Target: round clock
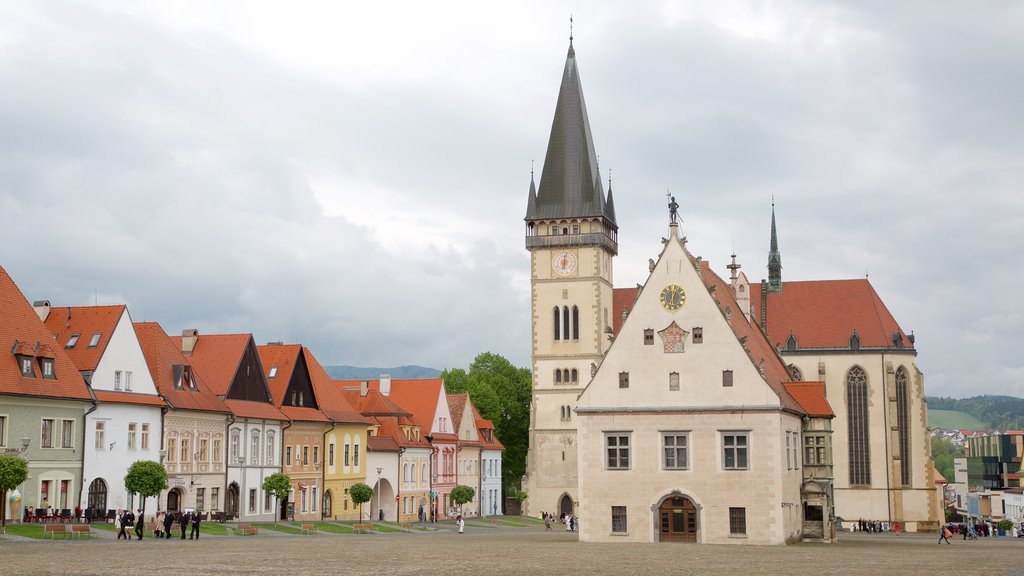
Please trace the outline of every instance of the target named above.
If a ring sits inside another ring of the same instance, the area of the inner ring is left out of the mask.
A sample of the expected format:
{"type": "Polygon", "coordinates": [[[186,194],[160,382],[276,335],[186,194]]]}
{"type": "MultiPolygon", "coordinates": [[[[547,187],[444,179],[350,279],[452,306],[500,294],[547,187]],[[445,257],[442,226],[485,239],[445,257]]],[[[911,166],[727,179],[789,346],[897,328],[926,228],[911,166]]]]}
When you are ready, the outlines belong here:
{"type": "Polygon", "coordinates": [[[678,285],[672,284],[663,288],[660,294],[659,299],[660,303],[666,310],[675,311],[679,309],[685,304],[686,296],[684,289],[678,285]]]}
{"type": "Polygon", "coordinates": [[[568,251],[564,251],[554,255],[552,262],[552,267],[554,271],[560,275],[568,275],[575,271],[577,266],[577,259],[576,255],[568,251]]]}

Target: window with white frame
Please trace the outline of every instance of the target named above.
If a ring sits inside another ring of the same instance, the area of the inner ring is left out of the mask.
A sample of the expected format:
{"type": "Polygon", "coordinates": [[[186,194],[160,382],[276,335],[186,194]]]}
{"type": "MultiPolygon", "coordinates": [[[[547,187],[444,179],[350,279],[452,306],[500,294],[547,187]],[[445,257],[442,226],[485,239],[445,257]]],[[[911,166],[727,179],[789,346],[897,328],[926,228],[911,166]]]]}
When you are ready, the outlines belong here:
{"type": "Polygon", "coordinates": [[[194,459],[190,449],[190,438],[186,436],[180,439],[180,462],[185,463],[190,462],[194,459]]]}
{"type": "Polygon", "coordinates": [[[20,361],[21,372],[22,376],[29,377],[34,377],[34,372],[32,360],[29,356],[19,356],[20,361]]]}
{"type": "Polygon", "coordinates": [[[249,496],[248,509],[249,513],[256,513],[256,497],[257,499],[256,489],[252,488],[249,491],[249,496]]]}
{"type": "Polygon", "coordinates": [[[630,467],[630,433],[626,432],[607,432],[605,435],[606,459],[606,469],[613,470],[628,470],[630,467]]]}
{"type": "Polygon", "coordinates": [[[138,424],[134,422],[130,422],[128,425],[128,450],[136,450],[137,446],[137,430],[138,424]]]}
{"type": "Polygon", "coordinates": [[[236,461],[239,456],[240,444],[240,431],[236,429],[231,431],[229,450],[230,450],[230,456],[233,461],[236,461]]]}
{"type": "Polygon", "coordinates": [[[663,446],[663,467],[667,470],[684,470],[688,468],[688,432],[665,432],[662,434],[663,446]]]}
{"type": "Polygon", "coordinates": [[[53,448],[54,419],[42,419],[41,438],[41,447],[46,448],[53,448]]]}
{"type": "Polygon", "coordinates": [[[61,437],[61,448],[74,448],[74,420],[66,419],[62,420],[61,437]]]}
{"type": "Polygon", "coordinates": [[[724,432],[722,435],[723,457],[723,468],[727,470],[745,470],[749,468],[748,456],[749,444],[749,435],[745,432],[724,432]]]}
{"type": "Polygon", "coordinates": [[[275,435],[273,431],[268,431],[266,434],[266,452],[265,465],[272,466],[275,464],[275,435]]]}
{"type": "Polygon", "coordinates": [[[132,371],[125,371],[125,391],[132,391],[132,371]]]}
{"type": "Polygon", "coordinates": [[[259,465],[260,443],[260,434],[258,430],[254,430],[251,434],[251,442],[249,456],[249,464],[254,465],[259,465]]]}
{"type": "Polygon", "coordinates": [[[122,371],[116,370],[114,373],[114,390],[122,390],[122,371]]]}
{"type": "Polygon", "coordinates": [[[42,374],[44,378],[51,379],[55,378],[54,371],[54,360],[50,358],[44,358],[41,360],[42,370],[42,374]]]}
{"type": "Polygon", "coordinates": [[[149,450],[149,423],[141,423],[141,450],[149,450]]]}
{"type": "Polygon", "coordinates": [[[106,449],[105,442],[105,421],[95,421],[95,450],[102,451],[106,449]]]}
{"type": "Polygon", "coordinates": [[[0,415],[0,446],[6,446],[7,430],[7,415],[0,415]]]}
{"type": "Polygon", "coordinates": [[[167,440],[167,444],[166,455],[167,461],[172,462],[176,461],[177,457],[177,437],[169,437],[167,440]]]}

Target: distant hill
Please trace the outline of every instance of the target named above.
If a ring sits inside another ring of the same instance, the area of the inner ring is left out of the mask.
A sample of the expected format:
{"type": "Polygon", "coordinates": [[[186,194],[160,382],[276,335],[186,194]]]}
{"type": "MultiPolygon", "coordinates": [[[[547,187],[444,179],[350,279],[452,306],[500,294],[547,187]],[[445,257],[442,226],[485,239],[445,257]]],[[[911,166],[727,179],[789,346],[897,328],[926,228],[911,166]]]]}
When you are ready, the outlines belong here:
{"type": "Polygon", "coordinates": [[[347,380],[367,380],[378,379],[382,374],[386,374],[395,379],[436,378],[440,376],[441,371],[436,369],[414,365],[410,365],[390,368],[360,367],[341,365],[323,366],[332,379],[347,380]]]}
{"type": "Polygon", "coordinates": [[[929,428],[947,428],[939,424],[948,416],[954,420],[945,422],[952,428],[959,428],[989,430],[1017,430],[1024,429],[1024,399],[1010,396],[985,395],[961,399],[938,397],[926,397],[929,409],[929,428]],[[962,413],[976,419],[974,426],[956,426],[956,422],[962,422],[962,415],[944,414],[943,413],[962,413]]]}
{"type": "Polygon", "coordinates": [[[934,428],[946,430],[986,430],[990,428],[986,423],[971,415],[961,411],[934,409],[929,407],[928,412],[928,422],[929,428],[934,428]]]}

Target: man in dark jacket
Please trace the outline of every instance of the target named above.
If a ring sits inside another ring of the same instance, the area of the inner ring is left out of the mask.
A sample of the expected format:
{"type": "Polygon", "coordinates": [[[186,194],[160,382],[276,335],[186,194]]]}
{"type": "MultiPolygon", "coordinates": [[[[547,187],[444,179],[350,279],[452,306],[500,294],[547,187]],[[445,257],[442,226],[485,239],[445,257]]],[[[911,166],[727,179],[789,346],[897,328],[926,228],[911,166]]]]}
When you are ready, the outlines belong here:
{"type": "Polygon", "coordinates": [[[142,540],[144,532],[144,515],[142,509],[139,509],[137,518],[135,520],[135,532],[137,536],[138,540],[142,540]]]}
{"type": "Polygon", "coordinates": [[[186,533],[189,525],[190,519],[190,513],[186,512],[182,512],[178,521],[179,523],[181,534],[181,538],[182,540],[186,539],[186,533]]]}
{"type": "Polygon", "coordinates": [[[164,517],[164,531],[165,539],[169,539],[171,536],[170,530],[174,522],[175,517],[173,513],[168,511],[164,517]]]}
{"type": "Polygon", "coordinates": [[[199,536],[200,524],[202,520],[202,515],[198,512],[193,512],[191,516],[192,526],[189,539],[191,540],[193,539],[198,540],[199,536]]]}

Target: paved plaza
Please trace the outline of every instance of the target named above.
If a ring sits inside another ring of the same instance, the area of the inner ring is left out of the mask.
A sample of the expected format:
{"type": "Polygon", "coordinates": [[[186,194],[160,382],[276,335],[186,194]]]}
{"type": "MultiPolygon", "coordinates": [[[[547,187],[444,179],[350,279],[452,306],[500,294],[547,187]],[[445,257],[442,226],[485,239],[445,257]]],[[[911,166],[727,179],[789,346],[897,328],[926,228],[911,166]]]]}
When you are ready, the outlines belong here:
{"type": "Polygon", "coordinates": [[[1024,574],[1024,539],[992,538],[969,543],[955,538],[951,545],[938,544],[932,535],[874,535],[844,534],[838,545],[810,544],[771,547],[680,544],[593,544],[577,542],[575,534],[538,528],[489,528],[471,526],[463,536],[447,528],[431,533],[296,536],[264,533],[255,537],[208,537],[196,542],[173,540],[116,541],[105,536],[98,540],[76,542],[0,541],[0,574],[99,574],[182,574],[190,576],[237,574],[295,575],[318,574],[401,575],[532,575],[580,576],[642,574],[816,575],[847,574],[859,576],[921,574],[940,576],[960,574],[982,575],[1024,574]]]}

